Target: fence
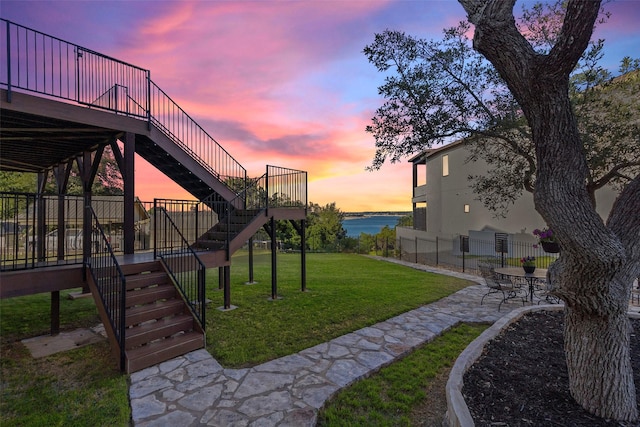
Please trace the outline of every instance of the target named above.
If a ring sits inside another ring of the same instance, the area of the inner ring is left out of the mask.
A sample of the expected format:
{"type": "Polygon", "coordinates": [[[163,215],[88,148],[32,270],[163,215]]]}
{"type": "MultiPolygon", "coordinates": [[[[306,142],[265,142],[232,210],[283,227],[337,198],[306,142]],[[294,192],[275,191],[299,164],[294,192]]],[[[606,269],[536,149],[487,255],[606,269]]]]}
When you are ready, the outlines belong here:
{"type": "Polygon", "coordinates": [[[440,266],[464,272],[478,273],[478,263],[483,261],[502,266],[519,266],[521,258],[531,256],[536,257],[536,266],[546,268],[557,259],[558,254],[547,253],[540,247],[536,247],[530,242],[515,241],[509,236],[497,233],[495,240],[484,240],[461,236],[452,239],[440,237],[430,238],[397,238],[397,251],[391,255],[401,260],[425,265],[440,266]]]}

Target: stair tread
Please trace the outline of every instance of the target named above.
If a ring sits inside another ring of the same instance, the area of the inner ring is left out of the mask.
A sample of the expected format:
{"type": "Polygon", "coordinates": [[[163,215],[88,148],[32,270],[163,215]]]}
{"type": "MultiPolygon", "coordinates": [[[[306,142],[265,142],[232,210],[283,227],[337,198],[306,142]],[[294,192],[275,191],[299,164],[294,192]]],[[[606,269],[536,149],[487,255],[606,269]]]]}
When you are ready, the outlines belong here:
{"type": "Polygon", "coordinates": [[[185,311],[185,303],[180,299],[171,299],[173,300],[159,301],[154,303],[128,308],[125,315],[125,322],[126,326],[130,326],[170,316],[175,316],[185,311]]]}
{"type": "Polygon", "coordinates": [[[168,274],[164,271],[158,271],[149,273],[128,275],[126,277],[127,289],[129,290],[137,288],[141,288],[150,286],[154,285],[165,284],[170,282],[168,274]]]}
{"type": "Polygon", "coordinates": [[[127,292],[126,302],[128,307],[139,304],[150,303],[154,301],[170,299],[176,297],[176,291],[174,286],[170,284],[159,284],[161,285],[147,287],[139,289],[131,290],[127,292]]]}
{"type": "Polygon", "coordinates": [[[161,265],[158,261],[151,261],[138,264],[125,264],[121,265],[121,268],[126,277],[132,277],[136,275],[142,275],[142,273],[150,274],[156,272],[164,272],[161,265]]]}
{"type": "Polygon", "coordinates": [[[162,319],[155,322],[151,322],[146,324],[137,325],[127,329],[126,335],[128,339],[157,329],[169,327],[179,323],[193,322],[193,317],[188,314],[180,314],[170,318],[162,319]]]}
{"type": "Polygon", "coordinates": [[[193,316],[184,314],[168,318],[135,326],[127,329],[126,334],[126,349],[131,349],[148,344],[159,339],[165,339],[173,335],[193,331],[194,325],[193,316]]]}
{"type": "Polygon", "coordinates": [[[204,335],[199,332],[192,331],[180,335],[153,342],[141,347],[137,347],[126,351],[127,357],[130,361],[147,357],[165,352],[170,352],[177,347],[182,347],[189,343],[201,341],[204,346],[204,335]]]}

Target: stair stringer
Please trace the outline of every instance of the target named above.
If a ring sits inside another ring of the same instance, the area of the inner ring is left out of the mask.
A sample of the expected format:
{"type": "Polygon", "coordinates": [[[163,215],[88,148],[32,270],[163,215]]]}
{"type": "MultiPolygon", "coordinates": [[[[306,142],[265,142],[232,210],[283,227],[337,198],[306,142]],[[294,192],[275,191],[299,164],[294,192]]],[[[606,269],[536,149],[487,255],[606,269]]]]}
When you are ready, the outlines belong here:
{"type": "Polygon", "coordinates": [[[93,297],[101,321],[105,329],[105,333],[106,333],[113,360],[117,362],[118,368],[122,370],[122,366],[120,366],[121,348],[114,330],[112,326],[106,309],[104,305],[93,276],[89,270],[86,274],[88,285],[93,297]]]}
{"type": "Polygon", "coordinates": [[[148,134],[136,134],[136,152],[143,158],[199,200],[202,200],[214,192],[220,195],[227,200],[234,200],[237,195],[222,181],[216,175],[206,168],[195,158],[174,141],[152,124],[148,134]]]}
{"type": "MultiPolygon", "coordinates": [[[[266,211],[262,210],[249,221],[243,229],[238,234],[233,237],[229,243],[229,256],[233,255],[238,250],[243,247],[250,238],[264,225],[272,218],[267,216],[266,211]]],[[[230,261],[226,257],[226,250],[222,249],[220,250],[198,252],[198,256],[208,268],[220,267],[230,265],[230,261]]]]}

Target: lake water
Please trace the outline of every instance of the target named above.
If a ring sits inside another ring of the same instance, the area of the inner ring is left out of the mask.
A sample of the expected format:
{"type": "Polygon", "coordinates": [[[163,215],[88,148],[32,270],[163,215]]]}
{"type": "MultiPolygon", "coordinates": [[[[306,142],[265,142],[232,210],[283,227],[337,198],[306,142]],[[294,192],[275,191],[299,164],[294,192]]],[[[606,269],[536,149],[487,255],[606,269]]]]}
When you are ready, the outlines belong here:
{"type": "Polygon", "coordinates": [[[342,223],[348,237],[358,237],[362,233],[374,235],[380,232],[384,226],[388,226],[393,229],[396,225],[398,220],[402,216],[384,215],[373,215],[371,216],[346,218],[342,223]]]}

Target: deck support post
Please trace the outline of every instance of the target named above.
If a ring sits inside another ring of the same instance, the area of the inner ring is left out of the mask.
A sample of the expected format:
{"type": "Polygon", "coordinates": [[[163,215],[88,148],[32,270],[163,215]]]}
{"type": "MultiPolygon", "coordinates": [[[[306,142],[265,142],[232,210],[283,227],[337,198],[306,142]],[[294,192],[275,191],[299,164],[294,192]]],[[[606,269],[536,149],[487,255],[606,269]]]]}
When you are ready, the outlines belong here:
{"type": "Polygon", "coordinates": [[[306,293],[306,233],[306,220],[302,219],[301,222],[301,228],[300,232],[301,242],[301,291],[306,293]]]}
{"type": "Polygon", "coordinates": [[[135,133],[127,132],[124,138],[124,144],[123,167],[121,171],[124,187],[124,240],[123,244],[124,254],[134,254],[135,230],[135,203],[134,170],[135,148],[135,133]]]}
{"type": "Polygon", "coordinates": [[[224,275],[224,309],[227,310],[231,309],[230,294],[230,267],[231,266],[227,265],[223,267],[224,275]]]}
{"type": "Polygon", "coordinates": [[[46,202],[43,196],[48,176],[48,171],[46,170],[38,173],[36,215],[36,231],[33,243],[35,249],[36,259],[38,262],[42,262],[46,260],[45,246],[45,242],[47,230],[46,225],[46,202]]]}
{"type": "Polygon", "coordinates": [[[58,335],[60,331],[60,291],[52,291],[51,294],[51,336],[58,335]]]}
{"type": "Polygon", "coordinates": [[[270,218],[270,222],[271,246],[271,299],[274,300],[278,299],[277,290],[277,251],[276,230],[275,219],[273,216],[270,218]]]}
{"type": "Polygon", "coordinates": [[[53,173],[56,183],[58,197],[57,206],[57,214],[58,218],[57,223],[57,260],[64,260],[66,253],[65,207],[65,195],[67,190],[68,182],[71,170],[72,162],[57,164],[53,169],[53,173]]]}
{"type": "Polygon", "coordinates": [[[251,284],[255,283],[254,280],[254,263],[253,242],[253,237],[250,237],[248,241],[248,248],[249,276],[247,284],[251,284]]]}

